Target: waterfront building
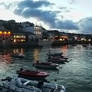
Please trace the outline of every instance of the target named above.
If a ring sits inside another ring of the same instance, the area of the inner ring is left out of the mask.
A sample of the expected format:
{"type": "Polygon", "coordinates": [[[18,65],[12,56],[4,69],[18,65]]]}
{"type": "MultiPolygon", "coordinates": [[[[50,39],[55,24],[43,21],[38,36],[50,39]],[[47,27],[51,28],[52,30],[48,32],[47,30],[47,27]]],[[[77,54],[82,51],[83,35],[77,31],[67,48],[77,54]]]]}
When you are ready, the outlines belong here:
{"type": "Polygon", "coordinates": [[[0,30],[0,47],[9,46],[10,46],[11,42],[11,38],[12,34],[10,30],[0,30]]]}
{"type": "Polygon", "coordinates": [[[18,46],[35,46],[36,45],[37,47],[38,41],[35,35],[29,32],[25,32],[13,33],[9,30],[1,30],[0,33],[0,47],[5,47],[18,46]]]}
{"type": "Polygon", "coordinates": [[[12,45],[16,45],[23,44],[27,42],[27,36],[23,33],[13,33],[11,40],[12,45]]]}
{"type": "Polygon", "coordinates": [[[12,45],[15,46],[26,46],[24,47],[33,46],[37,46],[38,45],[38,41],[35,35],[30,32],[26,32],[24,33],[13,33],[12,37],[11,41],[12,39],[12,45]]]}
{"type": "Polygon", "coordinates": [[[48,30],[46,30],[41,26],[36,26],[38,25],[34,26],[34,33],[39,40],[42,39],[43,35],[43,33],[47,31],[48,30]]]}
{"type": "Polygon", "coordinates": [[[45,32],[45,36],[46,35],[48,40],[54,40],[54,39],[59,37],[59,31],[55,30],[48,30],[45,32]]]}

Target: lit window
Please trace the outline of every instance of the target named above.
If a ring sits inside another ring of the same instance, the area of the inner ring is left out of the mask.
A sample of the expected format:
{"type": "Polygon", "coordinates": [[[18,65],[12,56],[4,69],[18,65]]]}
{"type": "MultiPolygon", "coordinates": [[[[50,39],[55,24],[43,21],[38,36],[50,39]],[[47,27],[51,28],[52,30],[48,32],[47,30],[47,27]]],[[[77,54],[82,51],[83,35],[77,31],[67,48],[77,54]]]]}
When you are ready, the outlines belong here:
{"type": "Polygon", "coordinates": [[[17,35],[16,38],[20,38],[21,37],[17,35]]]}
{"type": "Polygon", "coordinates": [[[88,39],[88,41],[91,41],[91,39],[88,39]]]}
{"type": "Polygon", "coordinates": [[[8,34],[11,34],[11,32],[8,32],[8,34]]]}
{"type": "Polygon", "coordinates": [[[21,39],[21,42],[25,42],[25,40],[23,39],[21,39]]]}
{"type": "Polygon", "coordinates": [[[7,32],[4,32],[4,34],[7,34],[7,32]]]}
{"type": "Polygon", "coordinates": [[[60,38],[60,42],[61,41],[64,39],[60,38]]]}
{"type": "Polygon", "coordinates": [[[14,39],[13,41],[15,44],[16,40],[16,39],[14,39]]]}
{"type": "Polygon", "coordinates": [[[15,34],[14,37],[15,38],[16,38],[15,34]]]}

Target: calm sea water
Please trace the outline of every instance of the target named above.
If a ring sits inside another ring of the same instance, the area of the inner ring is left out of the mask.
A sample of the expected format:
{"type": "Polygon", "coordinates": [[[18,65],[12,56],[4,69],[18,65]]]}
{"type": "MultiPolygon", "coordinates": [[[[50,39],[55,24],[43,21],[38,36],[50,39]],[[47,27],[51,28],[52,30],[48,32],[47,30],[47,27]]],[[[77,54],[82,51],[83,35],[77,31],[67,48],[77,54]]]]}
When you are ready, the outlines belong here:
{"type": "Polygon", "coordinates": [[[10,76],[14,77],[18,75],[16,75],[16,70],[17,70],[21,67],[28,69],[34,70],[38,70],[31,65],[37,60],[40,60],[42,62],[46,62],[47,60],[47,54],[49,50],[50,49],[52,53],[59,52],[63,52],[64,55],[68,57],[69,57],[70,62],[67,63],[62,65],[62,68],[59,69],[59,71],[43,70],[40,71],[45,71],[49,73],[50,74],[47,78],[49,81],[54,82],[55,78],[57,81],[55,81],[59,84],[61,84],[65,85],[67,92],[92,92],[92,46],[89,45],[85,47],[86,46],[79,45],[75,45],[77,46],[65,46],[54,48],[47,48],[47,47],[31,49],[22,49],[24,48],[18,49],[13,49],[5,50],[0,49],[0,79],[7,77],[5,76],[10,76]],[[25,58],[23,59],[15,58],[10,55],[13,53],[21,53],[25,55],[25,58]]]}

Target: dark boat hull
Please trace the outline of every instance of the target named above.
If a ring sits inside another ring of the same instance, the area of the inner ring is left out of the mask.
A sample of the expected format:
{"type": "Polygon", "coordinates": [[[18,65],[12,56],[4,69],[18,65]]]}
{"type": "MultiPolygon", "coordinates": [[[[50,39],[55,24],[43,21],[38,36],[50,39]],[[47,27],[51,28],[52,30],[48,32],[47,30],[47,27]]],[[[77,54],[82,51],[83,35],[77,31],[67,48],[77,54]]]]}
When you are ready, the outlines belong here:
{"type": "Polygon", "coordinates": [[[45,78],[47,77],[35,77],[33,76],[34,77],[30,76],[20,75],[19,73],[18,77],[25,78],[25,79],[34,80],[43,81],[47,81],[45,78]]]}
{"type": "Polygon", "coordinates": [[[34,66],[37,68],[41,69],[54,70],[58,70],[58,66],[51,66],[39,65],[35,64],[34,66]]]}
{"type": "Polygon", "coordinates": [[[65,61],[63,60],[55,60],[49,59],[48,62],[50,62],[58,64],[65,64],[65,61]]]}
{"type": "Polygon", "coordinates": [[[36,71],[24,70],[20,70],[18,71],[17,72],[18,76],[24,78],[32,80],[41,80],[46,78],[49,74],[45,72],[36,71]]]}

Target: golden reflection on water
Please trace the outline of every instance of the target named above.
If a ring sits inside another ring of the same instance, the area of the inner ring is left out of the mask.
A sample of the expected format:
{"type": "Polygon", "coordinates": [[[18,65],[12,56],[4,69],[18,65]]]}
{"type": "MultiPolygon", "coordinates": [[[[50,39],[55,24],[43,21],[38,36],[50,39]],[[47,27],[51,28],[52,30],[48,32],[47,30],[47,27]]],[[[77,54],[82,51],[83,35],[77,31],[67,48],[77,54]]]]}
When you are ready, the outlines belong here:
{"type": "Polygon", "coordinates": [[[34,57],[34,63],[37,63],[35,62],[39,60],[39,49],[34,49],[33,55],[34,57]]]}
{"type": "Polygon", "coordinates": [[[13,49],[13,54],[20,54],[24,55],[24,49],[22,48],[18,49],[13,49]]]}

